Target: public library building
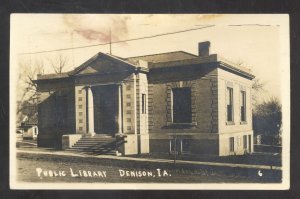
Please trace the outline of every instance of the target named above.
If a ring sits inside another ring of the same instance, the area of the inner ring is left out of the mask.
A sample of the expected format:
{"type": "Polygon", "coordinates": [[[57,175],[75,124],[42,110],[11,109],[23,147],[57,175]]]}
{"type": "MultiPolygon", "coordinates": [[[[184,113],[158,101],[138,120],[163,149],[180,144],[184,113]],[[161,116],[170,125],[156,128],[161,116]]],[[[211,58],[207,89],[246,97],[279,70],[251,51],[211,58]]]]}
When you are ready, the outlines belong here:
{"type": "Polygon", "coordinates": [[[39,94],[38,115],[38,146],[61,148],[67,150],[76,150],[123,155],[146,153],[170,153],[174,148],[181,153],[215,155],[220,156],[245,154],[253,151],[252,109],[251,90],[253,75],[250,70],[229,61],[216,54],[209,54],[210,42],[200,42],[198,46],[198,55],[180,51],[135,57],[123,58],[108,54],[99,53],[75,69],[66,73],[56,74],[38,75],[36,82],[39,94]]]}

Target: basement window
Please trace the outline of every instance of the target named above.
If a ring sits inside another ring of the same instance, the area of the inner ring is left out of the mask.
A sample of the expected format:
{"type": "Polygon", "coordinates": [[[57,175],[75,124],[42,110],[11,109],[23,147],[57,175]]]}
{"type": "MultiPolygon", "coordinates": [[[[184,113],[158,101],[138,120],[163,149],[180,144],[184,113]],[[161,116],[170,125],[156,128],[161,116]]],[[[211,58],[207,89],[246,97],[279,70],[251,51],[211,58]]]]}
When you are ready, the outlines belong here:
{"type": "Polygon", "coordinates": [[[176,150],[177,154],[181,154],[186,153],[184,154],[190,153],[190,151],[191,141],[189,139],[177,138],[175,140],[174,136],[173,139],[170,139],[170,149],[169,153],[172,154],[174,154],[176,150]]]}
{"type": "Polygon", "coordinates": [[[243,138],[243,148],[246,149],[247,149],[247,135],[244,135],[243,138]]]}
{"type": "Polygon", "coordinates": [[[191,103],[191,88],[174,88],[172,89],[173,97],[173,123],[192,123],[191,103]]]}
{"type": "Polygon", "coordinates": [[[230,152],[234,152],[234,137],[230,137],[229,140],[229,148],[230,152]]]}

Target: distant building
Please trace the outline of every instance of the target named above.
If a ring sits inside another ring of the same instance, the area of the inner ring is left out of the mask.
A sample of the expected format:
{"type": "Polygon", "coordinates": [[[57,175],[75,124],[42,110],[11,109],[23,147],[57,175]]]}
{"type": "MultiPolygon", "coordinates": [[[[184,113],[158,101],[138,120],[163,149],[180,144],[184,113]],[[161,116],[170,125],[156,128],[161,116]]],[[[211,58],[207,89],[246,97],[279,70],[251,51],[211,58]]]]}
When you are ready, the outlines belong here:
{"type": "Polygon", "coordinates": [[[17,132],[18,134],[22,134],[23,139],[31,139],[36,140],[38,135],[37,117],[28,118],[26,115],[25,117],[21,123],[19,127],[17,127],[17,132]]]}
{"type": "Polygon", "coordinates": [[[99,53],[72,71],[60,74],[39,75],[36,81],[38,86],[39,98],[38,114],[39,124],[38,146],[71,148],[82,139],[96,140],[102,137],[125,138],[125,143],[118,147],[118,152],[126,155],[131,154],[155,152],[167,152],[173,151],[175,136],[177,148],[183,152],[195,154],[206,154],[222,156],[248,153],[253,151],[252,112],[251,101],[251,81],[254,77],[248,69],[232,63],[216,54],[209,54],[210,42],[203,42],[199,44],[199,54],[195,55],[180,51],[135,57],[123,58],[107,54],[99,53]]]}

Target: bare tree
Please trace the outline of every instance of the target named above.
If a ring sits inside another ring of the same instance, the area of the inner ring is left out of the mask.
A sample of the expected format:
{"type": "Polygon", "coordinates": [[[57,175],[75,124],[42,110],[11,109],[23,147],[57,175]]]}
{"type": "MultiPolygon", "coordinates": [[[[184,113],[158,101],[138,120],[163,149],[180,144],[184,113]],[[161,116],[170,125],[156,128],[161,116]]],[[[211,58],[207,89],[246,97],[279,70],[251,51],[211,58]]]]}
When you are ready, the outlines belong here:
{"type": "MultiPolygon", "coordinates": [[[[35,81],[38,74],[44,74],[46,67],[45,61],[41,59],[37,59],[34,61],[28,60],[24,60],[20,61],[19,66],[20,70],[18,84],[18,93],[20,94],[18,98],[18,102],[17,113],[19,122],[26,114],[29,118],[37,115],[37,100],[38,98],[37,85],[35,81]]],[[[68,58],[60,54],[53,58],[48,58],[47,60],[54,72],[54,73],[59,74],[63,72],[67,68],[68,58]]]]}
{"type": "Polygon", "coordinates": [[[17,120],[18,122],[22,121],[25,116],[32,117],[30,118],[36,117],[37,111],[37,86],[34,81],[34,79],[36,79],[37,74],[44,74],[44,65],[42,60],[36,60],[33,62],[30,60],[23,60],[19,62],[19,71],[17,88],[18,92],[17,111],[17,120]]]}
{"type": "Polygon", "coordinates": [[[252,103],[254,106],[255,107],[257,106],[259,102],[258,101],[259,96],[263,94],[262,93],[266,91],[264,88],[266,83],[261,81],[261,80],[257,78],[255,79],[254,80],[252,84],[252,91],[253,89],[252,96],[252,103]]]}
{"type": "Polygon", "coordinates": [[[68,62],[68,58],[67,57],[62,55],[63,54],[59,54],[55,57],[50,59],[49,57],[48,61],[49,63],[56,74],[59,74],[63,72],[67,67],[68,62]]]}
{"type": "MultiPolygon", "coordinates": [[[[33,63],[30,59],[29,61],[24,61],[20,62],[20,71],[19,76],[20,84],[25,84],[25,88],[23,90],[23,95],[20,100],[27,100],[34,99],[36,96],[37,86],[35,82],[33,81],[35,80],[37,75],[40,74],[44,74],[45,72],[46,65],[43,59],[36,59],[33,63]]],[[[54,73],[59,74],[63,72],[67,67],[68,59],[67,57],[60,54],[55,57],[51,58],[47,58],[47,60],[54,72],[54,73]]]]}
{"type": "Polygon", "coordinates": [[[35,80],[37,75],[40,74],[44,74],[44,65],[43,60],[35,60],[35,62],[29,61],[20,62],[20,67],[19,80],[18,84],[21,88],[19,90],[22,94],[20,99],[18,100],[22,101],[26,100],[27,101],[33,101],[36,99],[37,95],[37,86],[34,81],[35,80]]]}

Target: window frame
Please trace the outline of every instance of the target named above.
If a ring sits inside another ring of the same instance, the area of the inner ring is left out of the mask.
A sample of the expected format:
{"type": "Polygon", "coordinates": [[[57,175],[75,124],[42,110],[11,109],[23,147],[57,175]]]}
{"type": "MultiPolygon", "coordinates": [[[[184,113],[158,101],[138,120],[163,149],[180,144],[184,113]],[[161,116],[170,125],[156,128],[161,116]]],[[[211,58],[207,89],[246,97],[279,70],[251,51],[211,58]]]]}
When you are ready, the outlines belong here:
{"type": "Polygon", "coordinates": [[[247,94],[245,90],[241,90],[240,93],[240,123],[242,124],[246,124],[247,122],[247,94]],[[243,110],[242,112],[242,108],[243,106],[243,110]]]}
{"type": "Polygon", "coordinates": [[[252,151],[252,135],[248,135],[248,148],[250,154],[252,151]]]}
{"type": "Polygon", "coordinates": [[[234,137],[229,137],[229,152],[234,153],[234,149],[235,145],[234,141],[235,141],[234,137]]]}
{"type": "Polygon", "coordinates": [[[226,104],[225,102],[226,106],[226,124],[229,125],[234,125],[234,93],[233,86],[228,86],[227,84],[226,89],[226,100],[225,98],[226,104]],[[230,101],[231,107],[231,120],[227,120],[229,119],[228,114],[228,103],[226,102],[230,101]]]}
{"type": "Polygon", "coordinates": [[[172,124],[193,124],[192,111],[192,88],[190,87],[177,87],[175,88],[171,88],[171,94],[172,92],[171,97],[172,95],[171,102],[172,100],[171,106],[172,114],[171,112],[172,120],[172,124]],[[183,89],[188,90],[189,90],[189,102],[190,100],[189,107],[189,116],[188,120],[190,121],[176,121],[175,123],[174,105],[175,107],[174,100],[175,99],[174,92],[176,90],[185,90],[183,89]]]}
{"type": "Polygon", "coordinates": [[[141,106],[142,110],[142,114],[146,114],[147,113],[146,108],[146,94],[142,93],[142,108],[141,106]]]}
{"type": "Polygon", "coordinates": [[[248,136],[247,135],[243,135],[243,149],[246,150],[248,149],[248,136]]]}

